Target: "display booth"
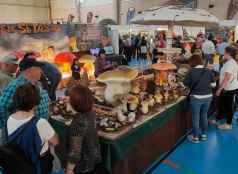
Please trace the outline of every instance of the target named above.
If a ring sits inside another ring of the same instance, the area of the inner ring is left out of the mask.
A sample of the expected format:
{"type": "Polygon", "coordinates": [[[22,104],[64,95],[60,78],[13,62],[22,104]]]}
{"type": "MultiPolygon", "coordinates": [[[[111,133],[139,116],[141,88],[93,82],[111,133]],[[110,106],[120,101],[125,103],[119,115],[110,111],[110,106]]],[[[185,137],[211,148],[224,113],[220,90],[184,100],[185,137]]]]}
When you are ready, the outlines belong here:
{"type": "MultiPolygon", "coordinates": [[[[104,170],[103,174],[109,173],[112,174],[120,174],[143,173],[152,165],[173,149],[187,134],[191,128],[191,116],[186,98],[186,89],[180,84],[185,75],[180,73],[176,66],[170,63],[162,62],[149,67],[151,68],[142,72],[138,70],[126,67],[120,67],[112,71],[108,71],[98,76],[96,82],[90,83],[89,87],[93,92],[95,103],[93,109],[97,116],[97,124],[102,154],[102,167],[104,170]]],[[[63,165],[66,161],[67,143],[66,139],[73,116],[73,112],[67,109],[67,100],[63,98],[52,105],[52,115],[50,121],[59,135],[61,144],[56,148],[63,165]]]]}

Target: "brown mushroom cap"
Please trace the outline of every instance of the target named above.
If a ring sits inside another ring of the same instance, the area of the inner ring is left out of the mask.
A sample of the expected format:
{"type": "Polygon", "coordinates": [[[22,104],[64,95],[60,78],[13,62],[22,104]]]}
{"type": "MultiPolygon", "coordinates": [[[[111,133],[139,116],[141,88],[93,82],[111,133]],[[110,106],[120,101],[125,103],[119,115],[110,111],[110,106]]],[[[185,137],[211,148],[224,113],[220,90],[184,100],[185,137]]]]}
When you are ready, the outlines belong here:
{"type": "Polygon", "coordinates": [[[138,76],[138,71],[133,69],[129,69],[129,68],[125,70],[119,70],[107,71],[101,74],[97,79],[97,81],[104,83],[105,82],[129,82],[134,79],[138,76]]]}
{"type": "Polygon", "coordinates": [[[152,66],[152,70],[153,69],[161,71],[176,70],[177,68],[174,64],[168,63],[156,63],[158,64],[153,64],[152,66]]]}
{"type": "Polygon", "coordinates": [[[139,100],[137,96],[132,95],[128,97],[128,103],[131,104],[139,104],[139,100]]]}
{"type": "Polygon", "coordinates": [[[157,48],[158,52],[163,52],[164,54],[168,54],[181,53],[181,49],[179,48],[158,48],[158,50],[157,48]]]}
{"type": "Polygon", "coordinates": [[[96,59],[96,57],[91,55],[83,55],[81,58],[80,56],[79,63],[94,63],[96,59]]]}

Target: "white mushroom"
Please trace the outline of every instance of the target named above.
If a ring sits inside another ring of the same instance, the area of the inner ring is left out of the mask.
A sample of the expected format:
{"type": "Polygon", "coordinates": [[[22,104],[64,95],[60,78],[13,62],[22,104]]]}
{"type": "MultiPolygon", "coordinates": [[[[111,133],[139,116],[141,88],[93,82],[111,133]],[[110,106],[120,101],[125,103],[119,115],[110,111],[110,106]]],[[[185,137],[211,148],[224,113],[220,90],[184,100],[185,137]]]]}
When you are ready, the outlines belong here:
{"type": "Polygon", "coordinates": [[[139,100],[137,96],[132,95],[128,97],[129,110],[131,111],[135,111],[137,108],[139,104],[139,100]]]}
{"type": "Polygon", "coordinates": [[[121,122],[125,122],[127,118],[120,109],[119,111],[118,109],[117,114],[117,119],[121,122]]]}
{"type": "Polygon", "coordinates": [[[155,99],[154,99],[153,95],[150,95],[148,100],[150,108],[151,107],[153,107],[155,103],[155,99]]]}
{"type": "Polygon", "coordinates": [[[100,121],[100,126],[103,127],[107,127],[108,125],[107,121],[108,123],[108,118],[105,118],[100,121]]]}
{"type": "Polygon", "coordinates": [[[149,102],[147,101],[143,101],[142,103],[141,101],[142,108],[141,106],[141,111],[143,114],[147,114],[149,111],[149,102]]]}
{"type": "Polygon", "coordinates": [[[97,79],[97,81],[104,83],[107,85],[105,92],[105,98],[107,102],[112,104],[116,102],[115,98],[113,97],[119,94],[127,94],[130,92],[131,88],[131,84],[130,82],[137,77],[139,71],[131,69],[127,68],[129,69],[120,70],[108,71],[104,73],[101,74],[97,79]]]}
{"type": "Polygon", "coordinates": [[[161,93],[159,92],[155,94],[154,97],[157,104],[161,104],[163,99],[163,97],[161,93]]]}
{"type": "Polygon", "coordinates": [[[128,115],[128,122],[130,122],[131,123],[135,121],[136,117],[136,116],[135,112],[130,112],[128,115]]]}
{"type": "Polygon", "coordinates": [[[122,110],[124,113],[128,112],[127,100],[123,100],[122,103],[122,110]]]}

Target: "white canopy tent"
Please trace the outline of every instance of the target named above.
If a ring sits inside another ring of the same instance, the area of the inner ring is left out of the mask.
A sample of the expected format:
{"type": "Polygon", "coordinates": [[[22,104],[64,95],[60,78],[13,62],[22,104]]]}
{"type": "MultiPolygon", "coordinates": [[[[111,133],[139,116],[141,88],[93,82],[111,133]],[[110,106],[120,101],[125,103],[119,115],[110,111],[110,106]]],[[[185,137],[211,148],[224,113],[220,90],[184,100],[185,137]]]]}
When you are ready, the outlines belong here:
{"type": "Polygon", "coordinates": [[[205,27],[218,25],[219,21],[216,17],[205,10],[201,9],[188,8],[177,6],[169,6],[165,7],[154,7],[137,14],[131,21],[131,23],[135,24],[148,25],[174,25],[193,26],[203,26],[205,27]]]}
{"type": "MultiPolygon", "coordinates": [[[[138,34],[141,32],[145,32],[154,33],[154,31],[168,31],[168,26],[164,25],[137,25],[133,24],[131,25],[109,25],[109,27],[113,30],[118,30],[118,32],[120,35],[124,35],[130,33],[134,34],[138,34]]],[[[175,25],[173,29],[177,36],[178,35],[183,35],[183,29],[185,29],[188,33],[191,36],[196,37],[197,33],[201,32],[204,33],[205,33],[205,28],[203,27],[183,27],[175,25]]]]}
{"type": "Polygon", "coordinates": [[[164,7],[154,7],[147,10],[141,12],[136,15],[131,21],[132,24],[151,25],[167,25],[168,27],[168,47],[171,47],[172,43],[172,32],[174,31],[174,27],[175,25],[186,26],[193,26],[208,27],[217,26],[219,22],[219,21],[216,17],[205,10],[201,9],[187,8],[179,6],[168,6],[164,7]]]}
{"type": "Polygon", "coordinates": [[[238,20],[221,20],[223,21],[219,21],[219,27],[234,27],[238,26],[238,20]]]}

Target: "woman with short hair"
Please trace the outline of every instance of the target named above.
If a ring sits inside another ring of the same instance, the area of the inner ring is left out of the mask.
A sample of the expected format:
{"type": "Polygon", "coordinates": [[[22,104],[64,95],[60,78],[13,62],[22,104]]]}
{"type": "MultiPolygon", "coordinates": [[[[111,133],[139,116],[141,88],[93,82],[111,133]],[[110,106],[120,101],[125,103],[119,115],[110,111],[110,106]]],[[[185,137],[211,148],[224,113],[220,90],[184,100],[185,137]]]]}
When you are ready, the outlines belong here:
{"type": "Polygon", "coordinates": [[[29,159],[35,168],[34,174],[50,174],[52,170],[53,164],[53,158],[50,153],[49,146],[51,145],[55,146],[59,143],[58,138],[54,130],[46,119],[39,118],[34,115],[34,111],[37,105],[39,105],[41,99],[38,88],[30,83],[26,83],[25,85],[19,86],[14,94],[13,98],[13,102],[16,108],[16,112],[10,116],[8,120],[7,119],[7,124],[8,140],[16,145],[25,155],[27,159],[29,159]]]}
{"type": "Polygon", "coordinates": [[[199,55],[194,55],[189,59],[189,63],[191,67],[190,71],[187,75],[184,81],[184,85],[188,87],[190,90],[190,103],[192,111],[192,119],[193,129],[192,134],[188,136],[189,140],[194,143],[199,143],[201,139],[202,141],[207,140],[207,130],[208,122],[207,115],[208,111],[212,98],[212,86],[211,84],[215,81],[212,73],[208,68],[204,67],[204,64],[201,56],[199,55]]]}
{"type": "Polygon", "coordinates": [[[99,143],[99,139],[97,134],[96,121],[96,114],[92,111],[94,100],[92,93],[87,87],[81,86],[74,86],[69,92],[69,100],[70,104],[76,113],[70,126],[69,137],[69,141],[68,160],[66,170],[66,174],[94,174],[96,166],[101,160],[99,143]]]}

